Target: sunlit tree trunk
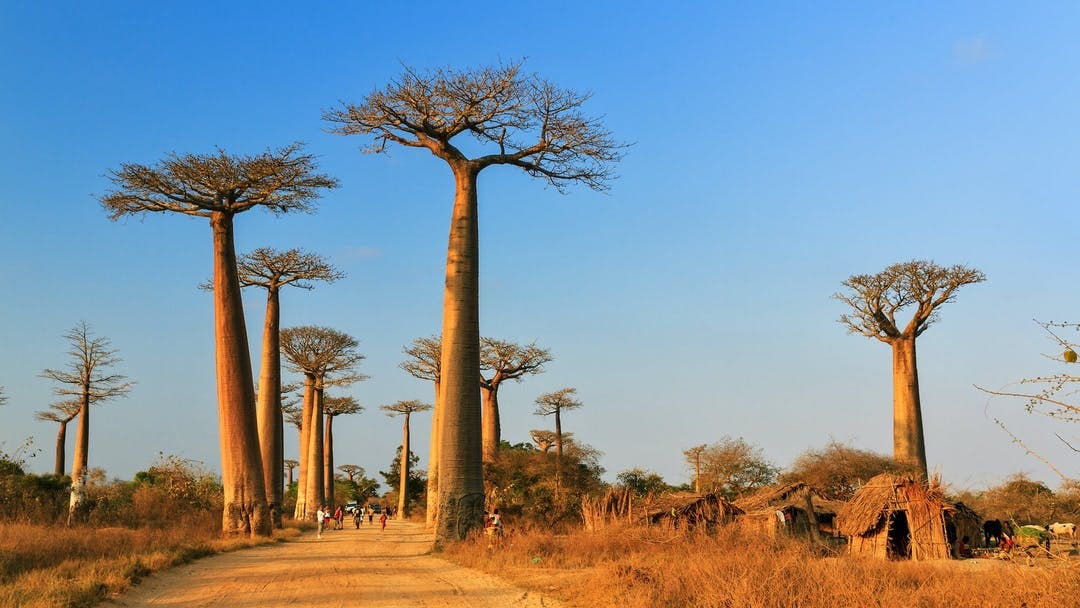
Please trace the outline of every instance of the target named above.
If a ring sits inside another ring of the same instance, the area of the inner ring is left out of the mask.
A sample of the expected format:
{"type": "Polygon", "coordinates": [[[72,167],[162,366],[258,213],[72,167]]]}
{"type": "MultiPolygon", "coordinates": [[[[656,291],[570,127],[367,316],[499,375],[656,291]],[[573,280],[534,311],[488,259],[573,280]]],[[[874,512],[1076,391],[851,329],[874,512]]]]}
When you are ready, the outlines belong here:
{"type": "Polygon", "coordinates": [[[407,411],[404,415],[402,450],[399,469],[400,469],[399,491],[397,511],[402,519],[406,518],[408,514],[407,509],[408,504],[407,497],[407,493],[409,474],[410,426],[410,415],[407,411]]]}
{"type": "Polygon", "coordinates": [[[483,408],[482,423],[483,427],[482,438],[482,450],[483,462],[488,463],[494,462],[496,456],[501,435],[501,425],[497,397],[499,384],[493,383],[491,388],[482,388],[483,402],[483,408]]]}
{"type": "Polygon", "coordinates": [[[332,427],[334,416],[325,416],[324,453],[323,481],[324,485],[324,492],[327,502],[332,509],[335,504],[334,479],[333,438],[332,427]]]}
{"type": "Polygon", "coordinates": [[[314,511],[308,512],[307,489],[307,482],[309,471],[310,430],[313,424],[315,408],[315,375],[305,373],[304,393],[303,398],[301,427],[299,431],[298,454],[299,468],[297,483],[297,501],[294,513],[294,519],[298,520],[311,519],[314,515],[314,511]]]}
{"type": "Polygon", "coordinates": [[[925,478],[928,472],[926,459],[916,359],[916,346],[914,337],[902,337],[890,341],[893,355],[894,459],[915,466],[925,478]]]}
{"type": "Polygon", "coordinates": [[[480,376],[478,285],[479,281],[478,228],[476,182],[477,170],[465,162],[453,162],[456,191],[449,238],[444,296],[441,369],[442,399],[439,404],[441,429],[439,464],[439,510],[436,531],[437,542],[463,539],[468,532],[481,524],[484,501],[481,443],[481,406],[478,380],[480,376]]]}
{"type": "Polygon", "coordinates": [[[64,474],[66,460],[66,444],[67,422],[62,420],[59,423],[59,428],[56,441],[55,454],[54,475],[61,478],[64,474]]]}
{"type": "Polygon", "coordinates": [[[440,380],[434,380],[434,387],[435,394],[433,407],[428,470],[428,477],[426,487],[426,499],[427,507],[425,515],[426,528],[434,528],[438,517],[439,491],[439,458],[441,429],[440,380]]]}
{"type": "Polygon", "coordinates": [[[271,530],[261,458],[259,448],[251,365],[237,269],[233,233],[233,215],[218,211],[211,216],[214,246],[213,274],[219,427],[221,446],[222,481],[224,492],[223,531],[226,536],[241,534],[270,536],[271,530]]]}
{"type": "Polygon", "coordinates": [[[313,398],[313,408],[310,427],[311,431],[308,436],[306,493],[305,498],[307,503],[306,512],[307,519],[313,519],[320,506],[327,506],[322,468],[324,443],[323,430],[323,391],[322,378],[317,378],[314,385],[313,398]]]}
{"type": "Polygon", "coordinates": [[[68,525],[72,525],[79,516],[85,503],[88,468],[88,454],[90,398],[88,390],[90,380],[84,376],[84,383],[80,403],[79,420],[73,460],[72,483],[69,506],[68,525]]]}
{"type": "Polygon", "coordinates": [[[563,443],[561,428],[561,413],[560,409],[556,409],[554,415],[555,420],[556,446],[556,498],[559,498],[561,494],[562,480],[563,443]]]}
{"type": "Polygon", "coordinates": [[[281,506],[283,497],[284,456],[282,442],[283,436],[283,421],[281,407],[280,371],[281,367],[280,346],[280,312],[279,289],[267,289],[267,303],[264,323],[257,411],[259,441],[263,466],[264,484],[267,490],[268,504],[273,527],[282,528],[281,506]]]}

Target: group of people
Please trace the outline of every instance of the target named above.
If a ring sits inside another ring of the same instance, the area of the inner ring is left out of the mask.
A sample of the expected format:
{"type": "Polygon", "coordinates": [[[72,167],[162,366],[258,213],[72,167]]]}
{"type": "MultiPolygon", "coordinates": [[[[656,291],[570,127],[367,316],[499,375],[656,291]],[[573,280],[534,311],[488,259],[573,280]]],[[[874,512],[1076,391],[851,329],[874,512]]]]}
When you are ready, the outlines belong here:
{"type": "MultiPolygon", "coordinates": [[[[317,527],[317,538],[321,540],[323,531],[329,529],[340,530],[344,529],[344,510],[340,505],[332,512],[329,507],[324,505],[318,509],[316,515],[317,527]]],[[[358,530],[362,524],[365,513],[370,524],[374,524],[375,509],[371,507],[366,508],[359,506],[352,511],[354,527],[358,530]]],[[[380,517],[381,529],[385,530],[387,521],[390,516],[388,508],[382,510],[380,517]]]]}
{"type": "Polygon", "coordinates": [[[488,540],[488,548],[492,549],[501,544],[504,536],[504,530],[501,516],[497,507],[490,514],[486,509],[483,513],[483,524],[484,532],[488,540]]]}

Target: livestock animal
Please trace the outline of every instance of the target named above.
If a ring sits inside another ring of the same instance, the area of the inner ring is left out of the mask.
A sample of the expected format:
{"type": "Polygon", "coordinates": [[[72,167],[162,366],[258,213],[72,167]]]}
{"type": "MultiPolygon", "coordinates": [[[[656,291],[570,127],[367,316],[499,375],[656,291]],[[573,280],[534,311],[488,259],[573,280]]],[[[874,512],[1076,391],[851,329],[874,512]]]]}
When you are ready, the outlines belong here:
{"type": "Polygon", "coordinates": [[[1001,520],[987,520],[982,524],[984,539],[984,547],[994,547],[1001,543],[1002,539],[1003,527],[1001,520]],[[993,540],[993,544],[991,544],[991,540],[993,540]]]}
{"type": "Polygon", "coordinates": [[[1056,537],[1063,538],[1075,539],[1076,525],[1072,523],[1055,523],[1047,525],[1047,528],[1050,533],[1056,537]]]}

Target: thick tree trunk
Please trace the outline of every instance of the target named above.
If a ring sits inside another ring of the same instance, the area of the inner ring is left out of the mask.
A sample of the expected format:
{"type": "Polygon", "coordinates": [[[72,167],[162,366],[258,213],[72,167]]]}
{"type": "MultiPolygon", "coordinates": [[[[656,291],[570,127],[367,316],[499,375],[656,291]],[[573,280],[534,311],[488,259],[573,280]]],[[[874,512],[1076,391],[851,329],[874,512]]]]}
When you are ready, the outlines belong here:
{"type": "Polygon", "coordinates": [[[315,408],[315,375],[304,373],[305,381],[302,411],[301,427],[299,431],[298,453],[299,469],[297,484],[297,500],[294,512],[294,519],[299,521],[314,518],[314,511],[308,512],[307,491],[307,482],[309,471],[309,461],[308,454],[310,443],[310,430],[313,424],[315,408]]]}
{"type": "Polygon", "coordinates": [[[267,304],[264,325],[257,411],[259,440],[263,465],[264,484],[267,490],[268,505],[273,526],[280,529],[283,525],[281,512],[284,459],[282,442],[283,434],[283,421],[281,409],[280,362],[280,337],[279,333],[280,317],[279,291],[275,286],[267,290],[267,304]]]}
{"type": "Polygon", "coordinates": [[[73,461],[71,494],[69,503],[68,526],[73,525],[81,514],[85,499],[88,470],[89,414],[90,409],[89,380],[84,377],[80,402],[79,422],[77,431],[73,461]]]}
{"type": "Polygon", "coordinates": [[[483,463],[493,463],[496,457],[501,437],[501,427],[497,396],[499,387],[498,379],[494,379],[490,384],[490,388],[480,388],[483,395],[483,411],[482,422],[483,428],[482,443],[483,463]]]}
{"type": "Polygon", "coordinates": [[[432,422],[429,455],[428,476],[426,486],[426,504],[425,523],[427,528],[431,529],[435,527],[438,516],[439,472],[440,428],[441,409],[440,402],[440,380],[434,380],[434,387],[435,394],[432,415],[432,422]]]}
{"type": "Polygon", "coordinates": [[[56,443],[55,454],[54,475],[59,478],[64,475],[66,460],[66,441],[67,421],[61,421],[59,427],[56,443]]]}
{"type": "Polygon", "coordinates": [[[323,451],[324,447],[322,426],[323,420],[323,394],[322,377],[316,379],[313,397],[313,408],[310,428],[312,432],[308,435],[307,458],[308,463],[306,485],[306,518],[313,520],[320,506],[327,506],[325,492],[323,474],[323,451]]]}
{"type": "Polygon", "coordinates": [[[333,509],[335,505],[334,476],[333,437],[332,424],[334,416],[325,416],[324,451],[324,462],[323,473],[324,493],[328,505],[333,509]]]}
{"type": "Polygon", "coordinates": [[[407,411],[404,416],[402,451],[399,469],[400,467],[399,492],[397,512],[403,520],[407,516],[407,487],[409,476],[409,454],[410,444],[409,427],[410,415],[407,411]]]}
{"type": "Polygon", "coordinates": [[[919,472],[926,478],[928,473],[926,459],[916,360],[915,337],[903,337],[891,341],[893,356],[894,457],[897,461],[916,466],[919,472]]]}
{"type": "Polygon", "coordinates": [[[215,212],[211,218],[214,245],[213,274],[218,405],[221,452],[222,480],[224,491],[223,532],[226,536],[244,534],[255,536],[270,536],[271,529],[258,436],[252,371],[236,263],[232,214],[215,212]]]}
{"type": "Polygon", "coordinates": [[[481,525],[484,499],[481,441],[481,407],[478,381],[480,377],[478,220],[476,186],[477,170],[465,162],[453,163],[456,191],[449,238],[444,298],[441,367],[442,399],[439,475],[439,508],[436,536],[437,543],[463,539],[469,531],[481,525]]]}
{"type": "Polygon", "coordinates": [[[555,411],[556,453],[556,497],[557,499],[561,496],[562,473],[563,447],[561,428],[561,415],[560,411],[557,407],[555,411]]]}

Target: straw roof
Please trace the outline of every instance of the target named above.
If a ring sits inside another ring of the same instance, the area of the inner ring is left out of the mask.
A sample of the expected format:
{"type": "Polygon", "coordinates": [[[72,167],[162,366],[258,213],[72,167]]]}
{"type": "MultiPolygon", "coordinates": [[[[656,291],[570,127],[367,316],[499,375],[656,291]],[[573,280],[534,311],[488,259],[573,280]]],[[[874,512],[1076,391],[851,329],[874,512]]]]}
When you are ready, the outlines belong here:
{"type": "Polygon", "coordinates": [[[724,523],[732,520],[744,511],[720,495],[716,494],[699,495],[685,492],[673,492],[653,497],[647,502],[644,508],[645,514],[644,518],[654,523],[666,518],[670,518],[674,515],[689,522],[724,523]]]}
{"type": "Polygon", "coordinates": [[[805,497],[808,492],[814,498],[821,496],[814,488],[802,482],[795,482],[788,484],[762,487],[753,493],[734,502],[735,505],[747,512],[755,511],[778,506],[794,506],[800,508],[805,508],[805,497]]]}
{"type": "Polygon", "coordinates": [[[950,549],[945,534],[945,514],[954,511],[953,507],[945,502],[941,486],[936,480],[929,484],[909,476],[884,473],[869,480],[837,514],[837,529],[843,535],[849,537],[851,551],[887,555],[892,513],[903,512],[906,519],[910,544],[910,556],[914,559],[945,559],[949,557],[950,549]]]}

